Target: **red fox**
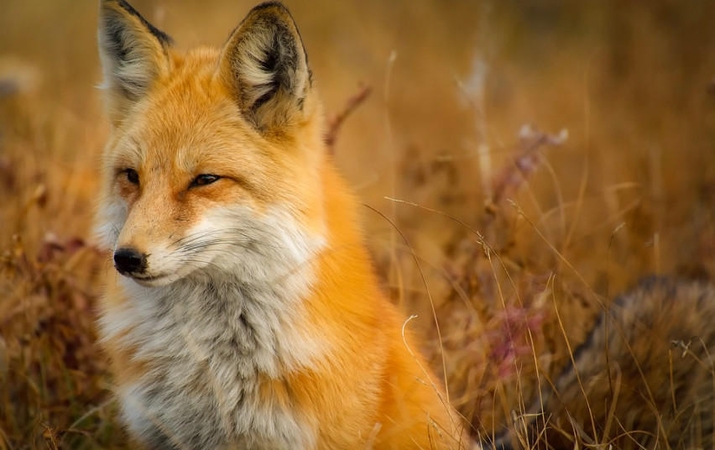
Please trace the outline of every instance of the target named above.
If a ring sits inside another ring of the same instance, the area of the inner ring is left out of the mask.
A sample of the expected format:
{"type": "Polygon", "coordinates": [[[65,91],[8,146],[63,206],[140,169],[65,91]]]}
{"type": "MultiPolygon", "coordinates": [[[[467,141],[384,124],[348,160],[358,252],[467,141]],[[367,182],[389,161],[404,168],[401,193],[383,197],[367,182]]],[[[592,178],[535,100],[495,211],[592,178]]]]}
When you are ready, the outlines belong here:
{"type": "Polygon", "coordinates": [[[467,448],[469,441],[437,378],[431,373],[401,315],[380,290],[357,223],[356,202],[335,169],[324,144],[324,120],[301,37],[289,12],[279,3],[264,3],[251,10],[220,50],[201,48],[184,53],[173,49],[171,38],[148,22],[124,0],[101,0],[98,38],[104,77],[103,89],[112,131],[103,158],[103,195],[98,212],[100,236],[121,276],[112,277],[101,305],[100,333],[112,362],[123,419],[133,439],[148,448],[383,449],[467,448]]]}

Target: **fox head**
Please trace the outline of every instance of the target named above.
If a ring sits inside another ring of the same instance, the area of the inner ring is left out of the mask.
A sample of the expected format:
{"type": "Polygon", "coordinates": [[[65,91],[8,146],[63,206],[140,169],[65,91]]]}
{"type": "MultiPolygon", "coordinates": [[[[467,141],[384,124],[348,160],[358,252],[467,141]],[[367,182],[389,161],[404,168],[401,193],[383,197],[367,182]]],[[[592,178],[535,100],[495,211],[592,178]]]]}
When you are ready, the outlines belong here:
{"type": "Polygon", "coordinates": [[[174,49],[171,37],[154,27],[124,0],[101,0],[98,40],[104,77],[103,85],[106,109],[112,125],[104,156],[104,192],[98,215],[102,241],[112,251],[116,270],[143,285],[160,287],[183,277],[228,271],[252,277],[270,277],[275,261],[302,263],[322,245],[324,228],[319,170],[324,154],[322,110],[314,92],[306,53],[299,33],[289,11],[279,3],[266,3],[255,7],[237,27],[220,50],[202,48],[183,53],[174,49]]]}

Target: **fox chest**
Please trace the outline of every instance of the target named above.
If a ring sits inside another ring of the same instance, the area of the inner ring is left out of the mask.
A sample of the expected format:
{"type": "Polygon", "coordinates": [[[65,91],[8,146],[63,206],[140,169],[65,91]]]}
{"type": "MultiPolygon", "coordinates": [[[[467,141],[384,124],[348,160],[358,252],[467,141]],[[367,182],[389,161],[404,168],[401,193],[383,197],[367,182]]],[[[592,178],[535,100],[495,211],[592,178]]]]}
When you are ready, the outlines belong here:
{"type": "MultiPolygon", "coordinates": [[[[222,392],[223,388],[206,373],[195,372],[191,387],[184,384],[179,373],[170,374],[167,378],[135,383],[121,387],[119,394],[121,401],[123,418],[132,433],[150,448],[163,449],[217,449],[240,448],[265,449],[297,449],[314,448],[315,440],[307,425],[296,412],[275,407],[271,402],[261,401],[256,392],[256,385],[250,380],[240,380],[234,387],[224,389],[232,392],[222,392]]],[[[184,376],[192,370],[184,366],[184,376]]]]}
{"type": "MultiPolygon", "coordinates": [[[[261,381],[255,374],[253,363],[228,343],[203,350],[195,343],[185,343],[187,351],[184,357],[175,357],[151,361],[145,375],[131,383],[121,386],[118,391],[122,408],[122,415],[131,432],[152,448],[162,449],[251,448],[313,448],[315,439],[300,411],[272,400],[271,393],[261,388],[261,381]]],[[[187,342],[177,335],[177,342],[187,342]]]]}
{"type": "Polygon", "coordinates": [[[204,300],[200,308],[194,310],[187,302],[164,309],[156,306],[170,304],[163,298],[145,298],[140,307],[106,310],[102,322],[105,339],[115,339],[121,346],[134,349],[128,364],[137,366],[128,370],[137,373],[130,381],[117,388],[123,419],[131,433],[150,448],[164,449],[251,448],[314,448],[316,439],[314,428],[304,413],[289,402],[274,401],[261,380],[281,378],[287,360],[279,355],[290,351],[294,354],[301,354],[301,347],[295,347],[296,339],[285,332],[285,328],[254,311],[223,306],[204,300]],[[293,347],[285,348],[286,342],[293,342],[293,347]]]}

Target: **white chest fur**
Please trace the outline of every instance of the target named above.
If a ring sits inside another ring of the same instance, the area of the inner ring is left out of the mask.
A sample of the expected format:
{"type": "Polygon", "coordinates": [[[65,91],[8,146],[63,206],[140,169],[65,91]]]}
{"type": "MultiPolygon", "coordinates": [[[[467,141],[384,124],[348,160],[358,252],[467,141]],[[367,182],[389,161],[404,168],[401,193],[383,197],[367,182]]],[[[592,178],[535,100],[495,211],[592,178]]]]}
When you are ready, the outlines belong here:
{"type": "MultiPolygon", "coordinates": [[[[105,309],[100,325],[104,339],[117,339],[120,344],[134,350],[134,359],[150,369],[138,379],[118,389],[124,419],[132,432],[152,448],[312,448],[316,442],[313,420],[301,412],[280,403],[267,401],[259,393],[261,379],[278,379],[290,372],[311,367],[329,351],[325,340],[305,332],[306,319],[302,301],[311,290],[313,275],[310,260],[320,245],[306,245],[283,241],[303,237],[285,230],[286,222],[282,221],[282,230],[266,234],[265,222],[261,232],[262,248],[272,250],[232,254],[213,247],[207,250],[222,256],[190,276],[165,286],[144,288],[128,278],[119,279],[128,300],[119,306],[105,309]]],[[[228,237],[220,241],[230,246],[232,240],[228,237]]]]}

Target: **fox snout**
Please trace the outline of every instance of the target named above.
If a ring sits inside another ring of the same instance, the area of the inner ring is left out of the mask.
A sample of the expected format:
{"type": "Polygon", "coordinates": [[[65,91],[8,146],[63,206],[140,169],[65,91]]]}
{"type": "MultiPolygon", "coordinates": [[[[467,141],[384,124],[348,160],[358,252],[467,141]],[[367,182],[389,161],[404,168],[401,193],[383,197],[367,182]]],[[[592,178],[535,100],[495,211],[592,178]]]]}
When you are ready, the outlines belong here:
{"type": "Polygon", "coordinates": [[[114,265],[118,272],[123,275],[140,274],[145,273],[147,266],[147,259],[146,255],[141,253],[132,247],[123,247],[116,250],[113,257],[114,265]]]}

